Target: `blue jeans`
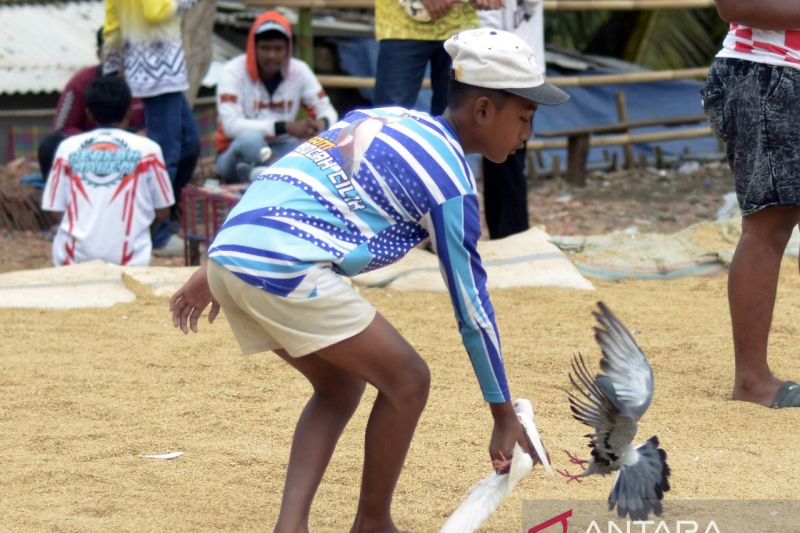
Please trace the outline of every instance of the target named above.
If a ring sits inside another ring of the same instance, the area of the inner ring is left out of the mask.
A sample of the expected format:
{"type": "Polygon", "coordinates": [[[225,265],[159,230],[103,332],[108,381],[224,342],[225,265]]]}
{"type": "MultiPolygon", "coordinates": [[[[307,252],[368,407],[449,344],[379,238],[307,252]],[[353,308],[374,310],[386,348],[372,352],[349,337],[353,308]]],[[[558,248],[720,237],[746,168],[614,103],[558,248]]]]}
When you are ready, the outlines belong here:
{"type": "MultiPolygon", "coordinates": [[[[151,97],[143,98],[145,119],[148,137],[158,143],[161,148],[165,164],[170,177],[176,201],[171,218],[177,220],[181,189],[191,180],[199,154],[199,133],[191,110],[183,93],[168,93],[151,97]]],[[[165,245],[172,233],[170,221],[164,221],[157,229],[153,239],[153,248],[159,248],[165,245]]]]}
{"type": "Polygon", "coordinates": [[[373,103],[376,107],[391,105],[397,105],[407,108],[413,108],[422,85],[426,67],[430,61],[430,73],[433,94],[430,111],[431,115],[442,115],[447,105],[448,82],[450,77],[451,59],[444,49],[442,41],[430,41],[388,39],[380,41],[377,63],[376,82],[373,103]]]}
{"type": "Polygon", "coordinates": [[[244,132],[234,138],[229,147],[216,158],[216,174],[226,183],[246,182],[257,176],[251,175],[251,170],[278,160],[296,147],[301,141],[292,137],[278,142],[268,143],[261,134],[254,132],[244,132]],[[269,144],[272,154],[266,163],[261,161],[261,150],[269,144]],[[250,167],[246,175],[241,175],[241,162],[250,167]]]}

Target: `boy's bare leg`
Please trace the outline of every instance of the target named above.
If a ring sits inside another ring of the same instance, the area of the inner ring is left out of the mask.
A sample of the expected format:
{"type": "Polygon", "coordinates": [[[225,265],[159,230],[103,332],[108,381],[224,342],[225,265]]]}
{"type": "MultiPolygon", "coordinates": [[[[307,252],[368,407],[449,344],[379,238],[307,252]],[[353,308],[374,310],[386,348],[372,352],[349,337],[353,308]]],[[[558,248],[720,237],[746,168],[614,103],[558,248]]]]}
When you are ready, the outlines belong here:
{"type": "Polygon", "coordinates": [[[352,528],[352,532],[397,532],[391,516],[392,496],[420,415],[426,404],[430,382],[428,366],[409,344],[379,313],[372,323],[360,334],[317,352],[318,356],[329,362],[357,375],[376,387],[378,393],[366,429],[364,466],[360,497],[356,517],[352,528]]]}
{"type": "Polygon", "coordinates": [[[730,269],[728,283],[728,294],[732,324],[735,355],[735,377],[733,393],[733,399],[768,405],[772,402],[782,382],[771,373],[767,360],[767,348],[782,257],[794,226],[800,221],[800,208],[775,207],[764,209],[742,218],[742,233],[730,269]]]}
{"type": "Polygon", "coordinates": [[[284,350],[277,350],[280,356],[304,375],[312,385],[314,391],[298,421],[293,439],[279,516],[274,531],[296,533],[308,530],[308,520],[312,501],[341,433],[359,404],[366,382],[353,373],[331,364],[314,354],[298,358],[292,358],[284,350]]]}

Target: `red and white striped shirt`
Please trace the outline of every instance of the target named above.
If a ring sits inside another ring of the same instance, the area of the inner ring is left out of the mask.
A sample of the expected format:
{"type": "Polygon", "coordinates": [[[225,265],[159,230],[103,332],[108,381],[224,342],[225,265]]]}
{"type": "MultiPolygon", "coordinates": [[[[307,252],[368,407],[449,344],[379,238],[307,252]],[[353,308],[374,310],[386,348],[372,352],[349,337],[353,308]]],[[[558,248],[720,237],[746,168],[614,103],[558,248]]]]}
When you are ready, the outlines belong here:
{"type": "Polygon", "coordinates": [[[777,31],[752,28],[739,24],[732,23],[720,51],[716,56],[740,59],[763,63],[800,68],[800,30],[785,30],[777,31]]]}

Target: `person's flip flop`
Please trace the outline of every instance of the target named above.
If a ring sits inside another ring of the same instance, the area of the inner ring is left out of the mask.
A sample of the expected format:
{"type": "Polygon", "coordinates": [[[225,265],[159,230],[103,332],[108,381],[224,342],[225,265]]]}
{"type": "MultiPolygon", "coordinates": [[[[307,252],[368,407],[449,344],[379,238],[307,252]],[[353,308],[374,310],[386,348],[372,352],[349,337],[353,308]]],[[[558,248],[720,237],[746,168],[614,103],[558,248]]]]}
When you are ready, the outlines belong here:
{"type": "Polygon", "coordinates": [[[777,392],[772,404],[769,406],[773,408],[800,407],[800,384],[787,380],[782,385],[777,392]]]}

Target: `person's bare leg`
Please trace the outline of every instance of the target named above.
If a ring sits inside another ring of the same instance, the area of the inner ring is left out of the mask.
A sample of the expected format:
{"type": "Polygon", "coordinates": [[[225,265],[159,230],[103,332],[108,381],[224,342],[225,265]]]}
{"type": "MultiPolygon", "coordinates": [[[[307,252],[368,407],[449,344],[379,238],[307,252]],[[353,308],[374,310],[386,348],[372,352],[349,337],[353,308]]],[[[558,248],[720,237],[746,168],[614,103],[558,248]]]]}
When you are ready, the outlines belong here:
{"type": "Polygon", "coordinates": [[[392,496],[420,415],[426,404],[430,382],[430,375],[427,365],[409,344],[381,315],[377,315],[374,321],[359,335],[317,352],[320,357],[363,378],[378,389],[378,393],[366,428],[364,465],[361,490],[357,512],[351,531],[361,533],[369,532],[394,533],[397,529],[391,517],[392,496]]]}
{"type": "Polygon", "coordinates": [[[313,387],[314,391],[298,421],[294,435],[287,471],[279,516],[274,531],[294,533],[308,531],[308,520],[312,501],[341,434],[357,407],[365,387],[365,381],[354,374],[330,363],[313,354],[298,358],[292,358],[284,350],[277,350],[278,354],[307,378],[313,387]]]}
{"type": "Polygon", "coordinates": [[[730,269],[728,283],[728,294],[733,333],[735,357],[735,372],[733,399],[769,406],[782,382],[772,374],[767,362],[767,348],[782,257],[794,226],[800,221],[800,208],[773,207],[765,209],[744,217],[742,221],[742,233],[730,269]]]}

